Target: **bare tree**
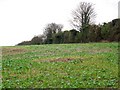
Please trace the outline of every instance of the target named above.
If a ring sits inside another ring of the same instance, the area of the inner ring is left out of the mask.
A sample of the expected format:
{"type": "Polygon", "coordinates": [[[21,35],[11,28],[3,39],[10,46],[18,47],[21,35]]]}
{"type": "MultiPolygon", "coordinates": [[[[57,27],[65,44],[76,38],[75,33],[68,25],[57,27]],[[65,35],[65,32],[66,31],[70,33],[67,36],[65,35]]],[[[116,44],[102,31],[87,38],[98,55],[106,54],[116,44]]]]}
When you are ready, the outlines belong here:
{"type": "Polygon", "coordinates": [[[71,22],[72,24],[77,30],[82,31],[84,27],[92,23],[93,23],[94,20],[96,15],[94,11],[93,4],[92,3],[82,2],[80,4],[79,2],[78,8],[77,6],[77,10],[76,8],[72,13],[73,17],[73,20],[71,22]]]}
{"type": "Polygon", "coordinates": [[[51,24],[47,24],[47,27],[46,25],[44,32],[45,30],[45,33],[51,32],[52,33],[56,33],[61,32],[61,31],[63,27],[63,25],[62,24],[50,23],[51,24]]]}
{"type": "Polygon", "coordinates": [[[50,23],[49,25],[48,23],[44,30],[44,35],[46,38],[46,43],[52,43],[52,38],[53,36],[52,35],[57,33],[61,32],[61,31],[63,27],[63,25],[62,24],[50,23]]]}
{"type": "Polygon", "coordinates": [[[92,3],[82,2],[78,5],[77,9],[76,9],[72,12],[73,18],[73,20],[71,22],[72,25],[78,30],[82,33],[82,42],[87,42],[88,27],[89,25],[93,23],[94,20],[96,15],[94,11],[93,4],[92,3]]]}

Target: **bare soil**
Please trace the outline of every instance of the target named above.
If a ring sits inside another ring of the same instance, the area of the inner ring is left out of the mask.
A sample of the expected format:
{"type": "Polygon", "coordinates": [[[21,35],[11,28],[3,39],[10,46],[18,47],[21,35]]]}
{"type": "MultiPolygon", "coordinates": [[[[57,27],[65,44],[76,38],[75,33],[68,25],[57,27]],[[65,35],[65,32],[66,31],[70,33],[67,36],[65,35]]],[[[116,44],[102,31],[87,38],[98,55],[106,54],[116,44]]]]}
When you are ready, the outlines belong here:
{"type": "Polygon", "coordinates": [[[52,59],[40,60],[33,60],[36,62],[67,62],[78,59],[79,60],[82,62],[84,59],[82,58],[54,58],[56,59],[52,59]]]}

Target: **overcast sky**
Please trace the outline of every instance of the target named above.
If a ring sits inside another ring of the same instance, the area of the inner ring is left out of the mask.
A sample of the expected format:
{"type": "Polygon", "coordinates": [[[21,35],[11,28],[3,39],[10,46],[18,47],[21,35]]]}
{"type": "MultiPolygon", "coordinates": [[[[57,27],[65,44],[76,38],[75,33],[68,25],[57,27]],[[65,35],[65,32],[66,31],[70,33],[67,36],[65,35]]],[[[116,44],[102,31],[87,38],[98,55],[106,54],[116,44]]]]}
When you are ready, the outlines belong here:
{"type": "Polygon", "coordinates": [[[0,46],[9,46],[17,44],[23,41],[30,40],[35,35],[42,34],[43,32],[43,30],[46,24],[54,22],[58,24],[63,24],[64,26],[63,30],[69,30],[73,28],[70,25],[69,21],[72,17],[72,16],[71,12],[76,8],[79,3],[80,2],[84,1],[93,3],[95,8],[95,12],[97,13],[96,21],[97,25],[99,23],[108,22],[118,17],[118,1],[120,0],[0,0],[0,46]]]}

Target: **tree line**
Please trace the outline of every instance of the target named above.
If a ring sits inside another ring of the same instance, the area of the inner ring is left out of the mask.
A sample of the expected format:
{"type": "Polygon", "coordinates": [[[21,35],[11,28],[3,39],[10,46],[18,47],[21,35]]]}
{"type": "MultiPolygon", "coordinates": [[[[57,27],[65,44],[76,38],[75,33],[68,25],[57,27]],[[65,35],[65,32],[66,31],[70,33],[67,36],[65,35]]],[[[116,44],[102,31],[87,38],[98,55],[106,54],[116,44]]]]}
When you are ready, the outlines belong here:
{"type": "Polygon", "coordinates": [[[98,25],[94,24],[94,20],[96,16],[96,14],[94,10],[93,4],[85,2],[80,2],[82,3],[79,3],[78,7],[74,10],[72,16],[73,14],[73,20],[72,18],[71,23],[75,29],[62,31],[63,27],[63,25],[62,24],[50,23],[45,26],[47,27],[45,27],[42,35],[35,36],[29,41],[24,41],[18,44],[19,45],[31,45],[48,44],[53,44],[70,43],[82,43],[95,42],[99,42],[104,41],[111,42],[116,41],[116,42],[120,41],[120,19],[115,19],[110,22],[106,23],[103,23],[101,26],[100,24],[98,25]]]}

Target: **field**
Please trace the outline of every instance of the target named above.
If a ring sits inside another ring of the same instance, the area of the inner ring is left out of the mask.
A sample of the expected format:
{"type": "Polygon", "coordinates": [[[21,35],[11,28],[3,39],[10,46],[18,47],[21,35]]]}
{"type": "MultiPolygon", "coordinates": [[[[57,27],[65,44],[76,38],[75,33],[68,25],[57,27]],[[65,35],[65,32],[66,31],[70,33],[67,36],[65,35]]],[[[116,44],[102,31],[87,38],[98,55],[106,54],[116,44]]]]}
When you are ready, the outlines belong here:
{"type": "Polygon", "coordinates": [[[85,44],[61,44],[41,45],[21,46],[10,46],[2,47],[2,76],[2,84],[3,88],[117,88],[118,86],[118,43],[89,43],[85,44]]]}

